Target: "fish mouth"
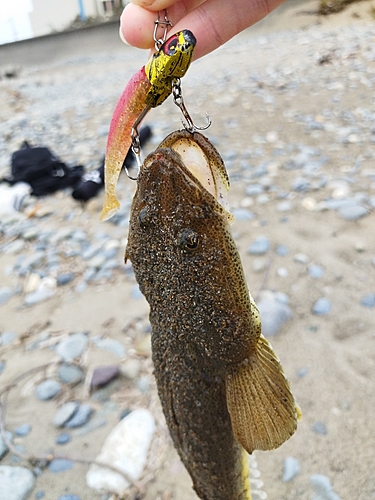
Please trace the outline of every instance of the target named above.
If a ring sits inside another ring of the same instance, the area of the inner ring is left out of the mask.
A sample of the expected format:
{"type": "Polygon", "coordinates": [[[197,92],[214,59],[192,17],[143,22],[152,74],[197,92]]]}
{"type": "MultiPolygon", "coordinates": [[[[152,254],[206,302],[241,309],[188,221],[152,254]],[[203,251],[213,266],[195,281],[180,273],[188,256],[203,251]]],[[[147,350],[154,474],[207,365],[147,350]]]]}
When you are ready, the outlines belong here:
{"type": "Polygon", "coordinates": [[[166,137],[159,147],[172,149],[180,157],[183,164],[188,171],[199,188],[203,189],[213,196],[229,215],[229,208],[227,199],[227,195],[230,185],[228,176],[223,161],[214,146],[201,134],[197,132],[192,133],[185,130],[174,132],[166,137]]]}

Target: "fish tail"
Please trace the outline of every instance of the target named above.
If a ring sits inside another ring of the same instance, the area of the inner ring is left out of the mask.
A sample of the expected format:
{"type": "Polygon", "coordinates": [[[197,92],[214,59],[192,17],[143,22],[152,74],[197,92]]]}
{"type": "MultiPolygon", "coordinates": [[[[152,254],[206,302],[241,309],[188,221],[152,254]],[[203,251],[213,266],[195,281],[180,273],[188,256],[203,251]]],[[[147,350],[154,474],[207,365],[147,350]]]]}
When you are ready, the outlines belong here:
{"type": "Polygon", "coordinates": [[[268,450],[276,448],[292,436],[297,427],[297,421],[301,414],[293,396],[279,360],[268,341],[261,335],[254,350],[246,361],[239,368],[228,375],[226,382],[226,392],[227,404],[235,437],[242,447],[250,454],[255,450],[268,450]]]}

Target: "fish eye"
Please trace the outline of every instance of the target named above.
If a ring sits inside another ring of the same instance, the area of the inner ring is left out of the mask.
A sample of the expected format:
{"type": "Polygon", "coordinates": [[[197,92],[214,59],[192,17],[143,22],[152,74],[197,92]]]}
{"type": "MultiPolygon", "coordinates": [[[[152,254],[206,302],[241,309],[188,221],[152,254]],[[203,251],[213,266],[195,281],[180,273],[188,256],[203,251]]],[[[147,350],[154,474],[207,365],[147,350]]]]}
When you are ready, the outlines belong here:
{"type": "Polygon", "coordinates": [[[178,40],[178,38],[177,37],[173,37],[165,47],[164,49],[164,53],[167,55],[171,56],[175,54],[177,46],[178,40]]]}
{"type": "Polygon", "coordinates": [[[181,249],[187,252],[191,252],[195,250],[198,246],[199,242],[199,237],[198,233],[191,229],[187,228],[186,228],[184,229],[183,229],[179,232],[177,237],[178,243],[181,249]]]}

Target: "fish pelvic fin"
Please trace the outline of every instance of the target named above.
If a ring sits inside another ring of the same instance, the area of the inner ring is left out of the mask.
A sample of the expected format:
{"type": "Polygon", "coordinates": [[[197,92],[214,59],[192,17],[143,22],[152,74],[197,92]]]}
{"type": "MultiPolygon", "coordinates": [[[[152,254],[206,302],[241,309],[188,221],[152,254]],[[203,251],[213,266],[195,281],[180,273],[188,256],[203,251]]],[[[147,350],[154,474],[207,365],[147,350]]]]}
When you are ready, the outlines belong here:
{"type": "Polygon", "coordinates": [[[280,363],[269,342],[261,335],[258,341],[256,348],[247,361],[227,376],[226,383],[226,399],[234,436],[241,446],[250,454],[255,450],[269,450],[277,448],[293,435],[297,427],[297,421],[301,415],[300,410],[294,399],[280,363]]]}

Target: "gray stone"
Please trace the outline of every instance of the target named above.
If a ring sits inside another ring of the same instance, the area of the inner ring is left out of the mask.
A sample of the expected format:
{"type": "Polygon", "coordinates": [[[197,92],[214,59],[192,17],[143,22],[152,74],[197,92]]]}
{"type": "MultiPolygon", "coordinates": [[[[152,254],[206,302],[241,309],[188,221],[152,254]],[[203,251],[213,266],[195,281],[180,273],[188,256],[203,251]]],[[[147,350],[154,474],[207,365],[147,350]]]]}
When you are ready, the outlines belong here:
{"type": "Polygon", "coordinates": [[[68,433],[60,433],[56,438],[55,443],[59,445],[67,444],[67,443],[71,441],[71,435],[68,433]]]}
{"type": "Polygon", "coordinates": [[[69,273],[64,273],[60,274],[57,278],[57,284],[58,286],[62,286],[67,284],[71,282],[75,277],[75,273],[71,273],[67,272],[69,273]]]}
{"type": "Polygon", "coordinates": [[[60,500],[81,500],[81,498],[74,494],[64,494],[57,499],[60,500]]]}
{"type": "Polygon", "coordinates": [[[317,434],[324,435],[328,434],[327,433],[327,429],[326,425],[323,422],[317,421],[311,425],[311,430],[317,434]]]}
{"type": "Polygon", "coordinates": [[[270,242],[268,238],[264,236],[261,236],[254,241],[253,241],[247,251],[248,254],[253,255],[262,255],[266,253],[267,253],[270,248],[270,242]]]}
{"type": "Polygon", "coordinates": [[[12,289],[9,287],[4,287],[0,288],[0,305],[4,304],[12,297],[14,293],[12,289]]]}
{"type": "Polygon", "coordinates": [[[116,378],[117,378],[120,373],[119,366],[104,366],[95,368],[92,375],[91,384],[91,388],[96,388],[101,387],[107,384],[116,378]]]}
{"type": "Polygon", "coordinates": [[[22,467],[4,465],[0,467],[0,499],[9,500],[26,500],[34,487],[35,482],[35,478],[33,474],[29,469],[22,467]]]}
{"type": "Polygon", "coordinates": [[[80,427],[86,424],[86,423],[89,419],[93,411],[92,407],[88,404],[81,404],[76,411],[73,416],[65,425],[66,428],[71,428],[80,427]]]}
{"type": "Polygon", "coordinates": [[[39,289],[33,292],[26,294],[24,300],[24,305],[27,306],[31,306],[44,301],[52,297],[55,293],[55,291],[51,289],[47,288],[39,288],[39,289]]]}
{"type": "Polygon", "coordinates": [[[27,423],[17,427],[14,431],[15,435],[20,437],[24,437],[28,435],[30,433],[31,429],[31,425],[27,423]]]}
{"type": "Polygon", "coordinates": [[[141,364],[139,360],[137,359],[129,359],[124,362],[120,369],[122,375],[126,378],[131,380],[137,377],[139,374],[141,368],[141,364]]]}
{"type": "Polygon", "coordinates": [[[262,185],[258,184],[252,184],[254,185],[247,186],[245,191],[247,196],[256,196],[264,192],[264,188],[262,185]]]}
{"type": "Polygon", "coordinates": [[[231,211],[233,215],[236,220],[245,221],[253,220],[255,217],[254,213],[249,210],[245,208],[236,208],[231,211]]]}
{"type": "Polygon", "coordinates": [[[330,300],[324,297],[317,299],[312,308],[312,313],[318,315],[324,315],[328,314],[331,310],[332,306],[330,300]]]}
{"type": "Polygon", "coordinates": [[[108,338],[104,338],[106,339],[100,339],[100,340],[96,342],[97,347],[108,351],[116,355],[120,358],[123,358],[125,355],[125,348],[122,343],[114,339],[108,338]]]}
{"type": "Polygon", "coordinates": [[[16,338],[17,337],[16,333],[12,332],[5,332],[0,335],[0,345],[7,346],[11,344],[16,338]]]}
{"type": "Polygon", "coordinates": [[[6,361],[0,361],[0,376],[4,370],[6,365],[5,362],[6,361]]]}
{"type": "Polygon", "coordinates": [[[54,425],[57,427],[61,427],[74,416],[80,406],[78,402],[72,401],[64,404],[58,409],[55,415],[54,420],[54,425]]]}
{"type": "Polygon", "coordinates": [[[78,366],[74,365],[66,364],[61,364],[58,369],[58,376],[61,382],[68,384],[72,384],[79,383],[84,377],[84,373],[78,366]]]}
{"type": "Polygon", "coordinates": [[[70,460],[64,459],[55,459],[50,462],[50,463],[48,467],[49,471],[56,473],[63,472],[69,470],[73,467],[74,463],[70,460]]]}
{"type": "Polygon", "coordinates": [[[317,495],[313,500],[342,500],[334,491],[330,482],[329,478],[321,474],[316,474],[309,477],[312,484],[314,490],[317,495]]]}
{"type": "Polygon", "coordinates": [[[290,456],[285,459],[284,463],[284,467],[282,479],[283,482],[288,482],[292,480],[300,471],[300,465],[298,459],[290,456]]]}
{"type": "Polygon", "coordinates": [[[257,304],[258,309],[260,313],[262,322],[262,331],[265,336],[273,336],[279,331],[281,327],[292,315],[290,308],[286,304],[279,301],[274,298],[266,298],[260,300],[257,304]]]}
{"type": "Polygon", "coordinates": [[[344,206],[339,209],[338,212],[339,216],[346,220],[352,221],[357,220],[363,217],[364,216],[369,214],[369,210],[365,207],[362,205],[352,203],[354,204],[344,206]]]}
{"type": "Polygon", "coordinates": [[[56,350],[57,354],[66,362],[73,361],[77,357],[81,356],[85,350],[87,345],[87,336],[82,333],[77,333],[71,335],[63,340],[57,345],[56,350]]]}
{"type": "Polygon", "coordinates": [[[360,303],[362,306],[370,308],[375,307],[375,293],[370,293],[364,296],[363,296],[360,302],[360,303]]]}
{"type": "Polygon", "coordinates": [[[310,265],[308,268],[308,270],[309,276],[315,279],[316,279],[320,278],[324,276],[324,272],[323,268],[317,265],[310,265]]]}
{"type": "MultiPolygon", "coordinates": [[[[8,448],[2,436],[0,434],[0,459],[8,452],[8,448]]],[[[12,441],[12,439],[13,437],[11,432],[7,431],[6,432],[6,436],[8,440],[8,441],[12,441]]]]}
{"type": "Polygon", "coordinates": [[[36,388],[35,391],[37,398],[43,401],[51,399],[57,395],[60,391],[61,389],[61,385],[60,383],[56,381],[51,379],[47,379],[39,384],[36,388]]]}
{"type": "Polygon", "coordinates": [[[276,249],[276,254],[280,256],[284,256],[288,255],[289,251],[287,247],[286,246],[281,244],[282,245],[278,245],[276,249]]]}

